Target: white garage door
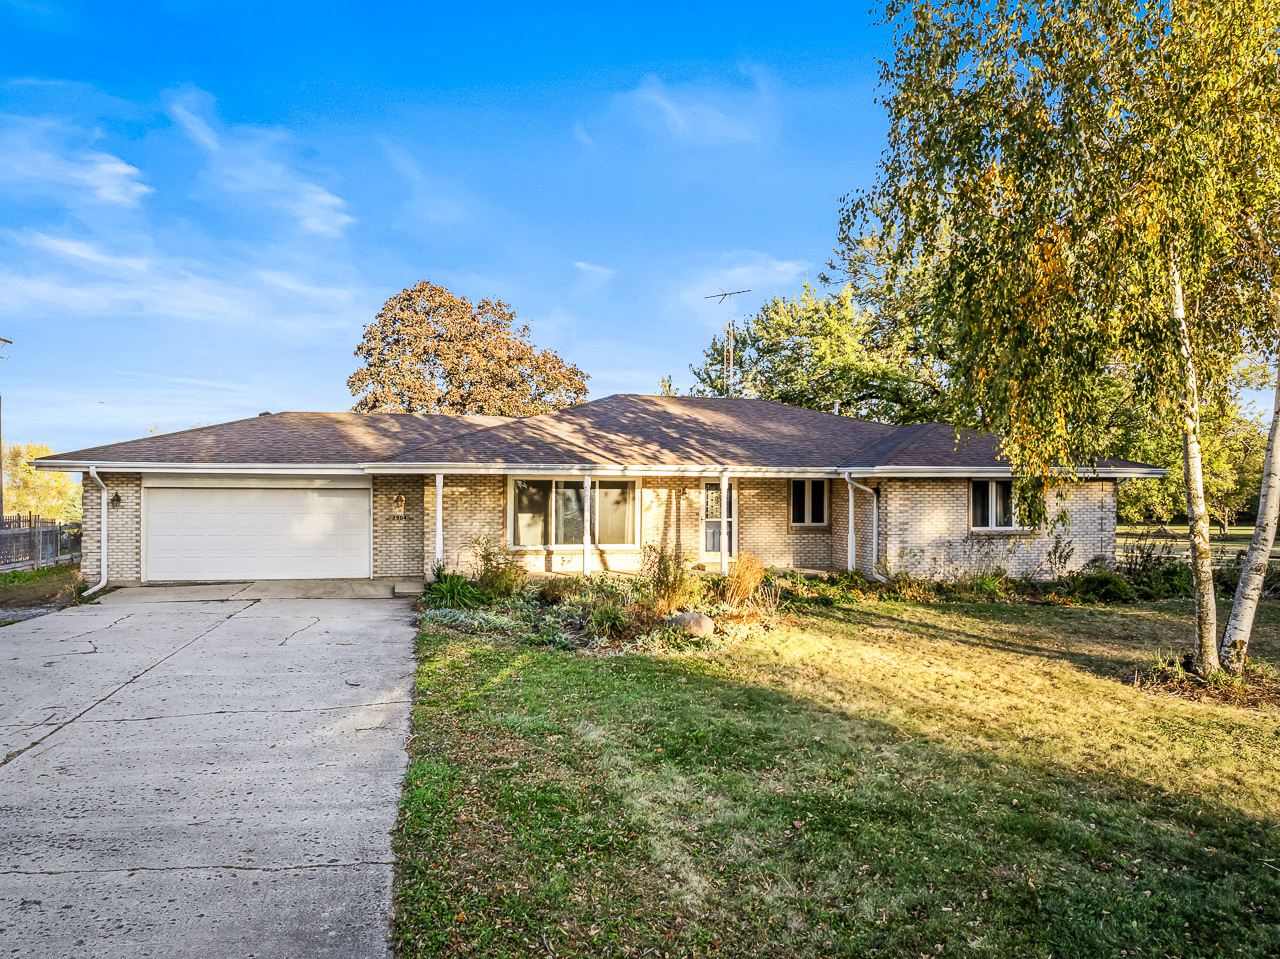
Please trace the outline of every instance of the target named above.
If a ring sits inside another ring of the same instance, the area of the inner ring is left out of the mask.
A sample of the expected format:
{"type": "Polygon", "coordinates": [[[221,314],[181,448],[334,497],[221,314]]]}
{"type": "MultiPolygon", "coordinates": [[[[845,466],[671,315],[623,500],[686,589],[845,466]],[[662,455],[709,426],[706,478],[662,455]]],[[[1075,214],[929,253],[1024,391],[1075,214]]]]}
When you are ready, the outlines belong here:
{"type": "Polygon", "coordinates": [[[368,489],[223,488],[148,488],[145,492],[145,578],[151,582],[324,578],[364,578],[370,576],[370,506],[368,489]]]}

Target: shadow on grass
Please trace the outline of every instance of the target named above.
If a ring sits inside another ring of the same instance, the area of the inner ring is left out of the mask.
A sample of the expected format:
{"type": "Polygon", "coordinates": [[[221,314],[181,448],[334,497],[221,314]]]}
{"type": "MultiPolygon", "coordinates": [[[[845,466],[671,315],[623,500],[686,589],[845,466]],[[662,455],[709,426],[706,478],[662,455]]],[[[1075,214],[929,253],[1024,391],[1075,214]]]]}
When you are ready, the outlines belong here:
{"type": "MultiPolygon", "coordinates": [[[[1124,740],[1096,742],[1106,759],[1090,765],[1071,753],[1055,759],[1006,737],[987,737],[957,712],[954,731],[933,705],[925,716],[910,684],[876,683],[873,704],[834,707],[788,690],[781,675],[743,681],[737,659],[587,658],[517,649],[498,642],[427,637],[422,641],[414,752],[398,840],[397,938],[403,955],[460,953],[602,955],[713,951],[722,955],[908,956],[986,952],[996,955],[1273,955],[1280,946],[1280,841],[1272,779],[1265,812],[1251,811],[1193,788],[1195,769],[1181,783],[1127,770],[1124,740]]],[[[923,639],[1021,656],[1045,654],[1040,646],[922,622],[904,612],[880,607],[875,620],[923,639]]],[[[1155,734],[1226,740],[1233,732],[1185,710],[1167,718],[1186,727],[1155,734]]],[[[1064,664],[1105,676],[1109,657],[1089,653],[1064,664]]],[[[1256,773],[1276,776],[1275,751],[1256,773]]]]}

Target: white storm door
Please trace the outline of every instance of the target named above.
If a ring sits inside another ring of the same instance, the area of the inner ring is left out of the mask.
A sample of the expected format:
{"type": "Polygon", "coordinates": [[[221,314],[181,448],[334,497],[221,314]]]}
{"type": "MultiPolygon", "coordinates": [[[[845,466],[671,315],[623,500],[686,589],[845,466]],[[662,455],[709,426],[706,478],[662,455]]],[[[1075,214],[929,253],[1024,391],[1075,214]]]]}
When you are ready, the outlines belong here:
{"type": "Polygon", "coordinates": [[[370,574],[370,506],[368,489],[202,488],[148,488],[145,493],[146,579],[154,582],[326,578],[367,578],[370,574]]]}

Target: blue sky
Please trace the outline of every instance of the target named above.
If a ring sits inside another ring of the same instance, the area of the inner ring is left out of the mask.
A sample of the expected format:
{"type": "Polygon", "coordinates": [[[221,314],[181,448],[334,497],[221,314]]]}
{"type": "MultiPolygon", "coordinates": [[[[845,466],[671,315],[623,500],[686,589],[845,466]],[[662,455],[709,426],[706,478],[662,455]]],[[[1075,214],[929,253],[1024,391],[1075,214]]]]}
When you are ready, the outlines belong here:
{"type": "Polygon", "coordinates": [[[730,315],[706,294],[750,287],[731,309],[739,317],[775,294],[793,295],[823,267],[835,239],[840,196],[869,183],[884,139],[885,119],[874,102],[877,64],[888,38],[861,6],[684,5],[602,13],[604,5],[512,6],[200,2],[65,4],[52,0],[0,0],[0,334],[15,341],[0,366],[5,439],[44,441],[61,450],[273,410],[346,410],[360,332],[386,297],[424,277],[473,298],[499,297],[512,305],[539,345],[553,348],[588,372],[593,397],[621,391],[655,392],[663,374],[689,385],[688,365],[730,315]]]}

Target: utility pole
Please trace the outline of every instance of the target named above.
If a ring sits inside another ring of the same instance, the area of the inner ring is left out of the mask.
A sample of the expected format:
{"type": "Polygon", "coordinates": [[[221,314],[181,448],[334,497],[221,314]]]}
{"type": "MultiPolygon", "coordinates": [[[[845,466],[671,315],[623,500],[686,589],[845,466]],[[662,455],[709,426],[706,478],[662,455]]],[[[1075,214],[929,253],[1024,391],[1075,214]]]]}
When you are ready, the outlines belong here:
{"type": "MultiPolygon", "coordinates": [[[[2,426],[0,426],[0,524],[2,524],[4,516],[4,450],[2,426]]],[[[12,341],[4,337],[0,337],[0,342],[11,347],[12,341]]],[[[0,359],[8,358],[0,355],[0,359]]]]}
{"type": "MultiPolygon", "coordinates": [[[[731,397],[733,388],[733,366],[735,339],[735,330],[732,318],[731,318],[725,329],[726,338],[723,353],[723,389],[725,397],[731,397]]],[[[751,292],[750,288],[737,291],[728,292],[724,291],[704,297],[708,299],[717,299],[722,304],[730,301],[733,296],[751,292]]]]}

